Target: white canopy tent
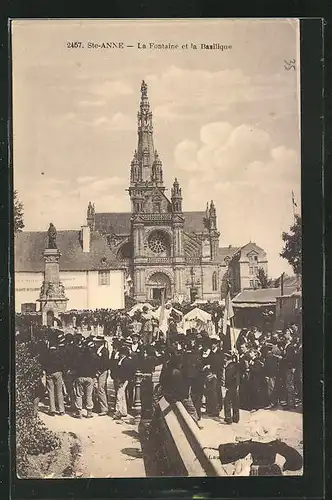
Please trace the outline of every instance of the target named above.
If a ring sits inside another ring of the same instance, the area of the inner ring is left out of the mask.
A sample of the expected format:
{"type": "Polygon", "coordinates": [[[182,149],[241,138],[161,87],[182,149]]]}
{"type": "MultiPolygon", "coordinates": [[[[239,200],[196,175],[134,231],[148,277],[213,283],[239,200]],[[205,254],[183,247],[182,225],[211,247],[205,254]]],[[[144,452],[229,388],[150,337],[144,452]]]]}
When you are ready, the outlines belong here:
{"type": "Polygon", "coordinates": [[[148,307],[148,308],[150,312],[153,308],[151,304],[147,303],[137,303],[139,304],[135,304],[132,309],[128,312],[129,316],[133,316],[135,313],[135,312],[139,310],[142,311],[142,310],[144,306],[148,307]]]}
{"type": "Polygon", "coordinates": [[[195,328],[199,332],[203,330],[207,331],[210,337],[216,335],[215,327],[212,321],[212,315],[196,307],[187,313],[183,318],[184,322],[184,330],[185,332],[189,329],[195,328]]]}

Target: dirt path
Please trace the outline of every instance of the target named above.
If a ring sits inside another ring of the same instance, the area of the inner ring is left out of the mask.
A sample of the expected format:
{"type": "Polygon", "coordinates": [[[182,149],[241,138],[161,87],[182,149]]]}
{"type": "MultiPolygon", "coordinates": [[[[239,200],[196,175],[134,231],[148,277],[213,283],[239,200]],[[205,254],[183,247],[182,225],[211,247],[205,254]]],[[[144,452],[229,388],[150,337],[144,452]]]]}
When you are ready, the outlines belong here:
{"type": "Polygon", "coordinates": [[[94,418],[78,420],[68,415],[61,417],[51,417],[41,412],[40,416],[48,428],[56,432],[62,431],[75,433],[78,437],[81,443],[81,456],[79,460],[77,474],[81,477],[87,478],[96,477],[145,477],[144,463],[136,424],[133,418],[130,423],[118,423],[108,416],[102,417],[95,416],[94,418]]]}

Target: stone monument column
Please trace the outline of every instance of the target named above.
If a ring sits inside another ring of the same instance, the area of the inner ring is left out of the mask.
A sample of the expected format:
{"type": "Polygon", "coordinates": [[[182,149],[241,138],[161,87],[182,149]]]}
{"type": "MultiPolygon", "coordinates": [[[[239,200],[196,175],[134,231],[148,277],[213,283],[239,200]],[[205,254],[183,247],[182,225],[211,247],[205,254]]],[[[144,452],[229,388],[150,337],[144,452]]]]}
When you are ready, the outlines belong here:
{"type": "Polygon", "coordinates": [[[42,324],[46,326],[54,326],[54,319],[59,317],[59,313],[66,311],[68,299],[65,294],[64,285],[60,282],[59,269],[59,261],[61,254],[56,244],[56,229],[51,222],[48,232],[48,244],[43,254],[45,263],[44,278],[38,301],[40,302],[40,308],[42,315],[42,324]]]}

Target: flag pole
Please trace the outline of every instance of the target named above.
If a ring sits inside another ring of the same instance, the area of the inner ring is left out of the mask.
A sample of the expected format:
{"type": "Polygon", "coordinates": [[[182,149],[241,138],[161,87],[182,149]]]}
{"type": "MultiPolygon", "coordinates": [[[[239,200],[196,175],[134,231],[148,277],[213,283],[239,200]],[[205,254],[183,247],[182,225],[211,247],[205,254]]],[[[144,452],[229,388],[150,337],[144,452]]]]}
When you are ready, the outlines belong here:
{"type": "Polygon", "coordinates": [[[234,322],[233,318],[234,317],[230,318],[230,341],[231,351],[233,351],[235,347],[234,336],[234,322]]]}
{"type": "Polygon", "coordinates": [[[294,225],[296,222],[296,218],[295,207],[297,207],[297,205],[295,201],[294,191],[292,189],[292,201],[293,215],[294,225]]]}

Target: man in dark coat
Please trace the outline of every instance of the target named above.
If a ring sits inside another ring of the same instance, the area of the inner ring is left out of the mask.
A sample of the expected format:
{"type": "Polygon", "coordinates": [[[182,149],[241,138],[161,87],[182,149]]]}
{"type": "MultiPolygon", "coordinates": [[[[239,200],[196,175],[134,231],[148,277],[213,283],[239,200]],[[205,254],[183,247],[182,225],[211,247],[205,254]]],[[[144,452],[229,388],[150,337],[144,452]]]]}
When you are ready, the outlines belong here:
{"type": "Polygon", "coordinates": [[[141,392],[141,404],[142,408],[141,413],[141,419],[151,419],[153,410],[153,385],[152,376],[156,366],[157,362],[157,358],[153,346],[147,344],[139,355],[138,362],[138,367],[142,373],[141,392]]]}
{"type": "Polygon", "coordinates": [[[240,383],[239,364],[235,355],[227,351],[224,355],[225,362],[224,375],[222,380],[222,384],[225,389],[224,406],[225,422],[228,424],[234,423],[238,423],[240,418],[239,405],[239,381],[240,383]]]}
{"type": "Polygon", "coordinates": [[[297,354],[295,344],[292,338],[292,333],[290,329],[286,329],[284,336],[283,356],[282,365],[285,385],[286,393],[286,400],[288,409],[293,409],[295,406],[295,371],[297,360],[297,354]]]}
{"type": "Polygon", "coordinates": [[[162,388],[162,392],[166,400],[170,403],[181,402],[189,414],[193,419],[199,428],[201,428],[196,410],[190,395],[190,388],[188,379],[184,373],[183,366],[183,357],[176,354],[172,353],[160,377],[160,383],[162,388]]]}
{"type": "Polygon", "coordinates": [[[277,381],[279,370],[279,364],[282,357],[281,352],[278,346],[271,343],[267,343],[265,347],[266,351],[264,365],[264,370],[265,378],[267,386],[267,392],[268,404],[266,408],[272,408],[278,405],[278,390],[277,381]]]}
{"type": "Polygon", "coordinates": [[[239,390],[240,404],[240,408],[244,410],[252,410],[252,405],[250,391],[250,361],[248,345],[245,341],[245,343],[240,344],[238,349],[239,353],[239,367],[240,381],[239,390]]]}
{"type": "Polygon", "coordinates": [[[186,341],[183,362],[183,370],[185,375],[188,379],[189,383],[191,397],[197,413],[199,421],[201,418],[201,413],[202,399],[204,387],[203,373],[202,370],[203,367],[201,355],[197,348],[195,334],[188,332],[186,337],[186,341]]]}
{"type": "Polygon", "coordinates": [[[250,399],[253,411],[260,409],[264,407],[266,403],[266,382],[264,372],[264,363],[259,351],[254,349],[250,349],[249,354],[250,361],[249,362],[249,367],[250,371],[249,376],[249,389],[250,399]]]}
{"type": "Polygon", "coordinates": [[[106,416],[109,410],[108,406],[107,393],[107,381],[109,366],[109,352],[108,348],[107,343],[103,337],[98,337],[94,339],[96,343],[95,349],[96,353],[97,380],[97,398],[98,404],[100,408],[99,416],[106,416]]]}
{"type": "Polygon", "coordinates": [[[114,385],[116,393],[116,398],[114,420],[120,420],[128,415],[128,409],[126,393],[126,389],[129,381],[133,379],[134,375],[134,365],[132,357],[130,355],[130,349],[129,344],[121,344],[118,351],[118,356],[114,358],[112,365],[112,377],[114,380],[114,385]]]}
{"type": "Polygon", "coordinates": [[[86,402],[87,418],[92,418],[93,416],[92,409],[93,411],[93,397],[94,379],[96,378],[98,370],[98,366],[95,352],[94,351],[95,345],[92,339],[88,339],[80,345],[76,353],[75,359],[74,370],[75,376],[74,385],[75,405],[76,411],[74,415],[75,418],[82,418],[83,400],[86,402]]]}
{"type": "Polygon", "coordinates": [[[47,349],[43,350],[41,361],[43,367],[46,373],[46,383],[49,397],[50,411],[50,416],[55,416],[56,412],[56,405],[58,408],[59,413],[62,417],[65,413],[64,401],[63,384],[63,372],[65,369],[65,363],[63,347],[64,339],[64,335],[61,333],[57,333],[50,341],[47,349]]]}
{"type": "Polygon", "coordinates": [[[222,343],[219,338],[215,337],[211,337],[211,351],[209,357],[212,371],[216,376],[217,381],[216,385],[217,399],[217,403],[218,407],[217,408],[218,414],[222,410],[223,406],[222,390],[221,389],[222,381],[222,377],[225,360],[224,359],[224,352],[222,348],[222,343]]]}

